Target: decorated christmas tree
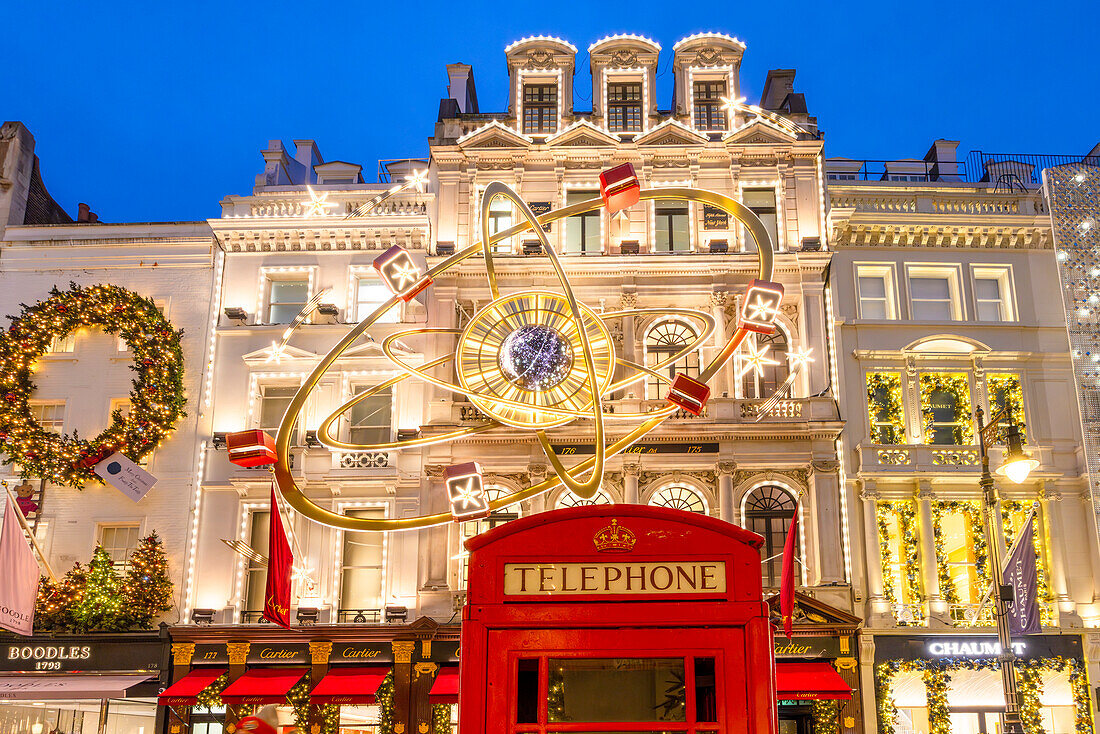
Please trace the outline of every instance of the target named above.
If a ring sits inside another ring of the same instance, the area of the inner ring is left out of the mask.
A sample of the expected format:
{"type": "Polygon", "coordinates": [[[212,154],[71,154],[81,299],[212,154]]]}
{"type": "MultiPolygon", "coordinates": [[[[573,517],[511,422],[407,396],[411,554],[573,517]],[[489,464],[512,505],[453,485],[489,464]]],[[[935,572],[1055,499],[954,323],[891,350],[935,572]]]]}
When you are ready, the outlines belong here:
{"type": "Polygon", "coordinates": [[[35,612],[34,625],[35,631],[67,631],[73,628],[71,614],[73,606],[82,596],[86,581],[86,570],[79,562],[56,583],[51,582],[48,578],[42,577],[38,589],[35,612]]]}
{"type": "Polygon", "coordinates": [[[131,629],[152,629],[152,624],[157,615],[170,609],[173,591],[173,585],[168,573],[167,559],[161,540],[154,530],[151,535],[142,539],[130,558],[129,568],[123,587],[123,594],[131,629]]]}
{"type": "Polygon", "coordinates": [[[97,547],[87,570],[83,594],[71,607],[71,617],[74,631],[82,632],[97,631],[121,631],[128,627],[125,611],[125,601],[122,591],[123,583],[114,567],[114,563],[109,553],[101,547],[97,547]]]}

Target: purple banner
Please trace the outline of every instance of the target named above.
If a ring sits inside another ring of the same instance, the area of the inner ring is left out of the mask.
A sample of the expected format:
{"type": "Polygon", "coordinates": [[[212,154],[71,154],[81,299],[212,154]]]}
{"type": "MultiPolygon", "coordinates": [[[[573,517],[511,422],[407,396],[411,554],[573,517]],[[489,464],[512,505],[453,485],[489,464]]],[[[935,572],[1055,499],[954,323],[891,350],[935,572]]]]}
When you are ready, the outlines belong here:
{"type": "Polygon", "coordinates": [[[1003,583],[1012,587],[1014,594],[1014,601],[1008,605],[1006,609],[1011,635],[1035,634],[1041,631],[1040,614],[1038,602],[1037,573],[1037,560],[1033,539],[1033,515],[1030,515],[1021,532],[1015,549],[1007,560],[1003,572],[1003,583]]]}

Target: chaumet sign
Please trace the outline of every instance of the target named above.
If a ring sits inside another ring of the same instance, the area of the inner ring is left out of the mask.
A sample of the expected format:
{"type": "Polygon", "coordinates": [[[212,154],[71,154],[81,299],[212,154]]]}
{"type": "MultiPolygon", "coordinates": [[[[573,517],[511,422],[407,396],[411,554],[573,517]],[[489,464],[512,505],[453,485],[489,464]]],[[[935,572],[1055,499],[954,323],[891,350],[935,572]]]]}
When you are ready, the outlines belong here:
{"type": "MultiPolygon", "coordinates": [[[[1001,645],[998,641],[982,640],[932,640],[927,643],[927,651],[929,655],[937,657],[995,657],[1001,655],[1002,651],[1001,645]]],[[[1015,654],[1019,656],[1024,654],[1026,647],[1024,642],[1013,641],[1011,645],[1015,654]]]]}

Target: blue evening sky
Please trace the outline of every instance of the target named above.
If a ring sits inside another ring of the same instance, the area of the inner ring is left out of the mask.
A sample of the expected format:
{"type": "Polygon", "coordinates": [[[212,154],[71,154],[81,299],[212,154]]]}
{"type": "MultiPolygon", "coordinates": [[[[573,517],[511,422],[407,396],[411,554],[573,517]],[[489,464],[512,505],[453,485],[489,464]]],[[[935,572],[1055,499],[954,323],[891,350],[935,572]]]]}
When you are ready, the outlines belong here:
{"type": "Polygon", "coordinates": [[[215,217],[223,195],[249,193],[268,139],[314,138],[326,159],[359,162],[371,181],[379,158],[424,156],[446,82],[445,63],[473,63],[482,112],[506,108],[505,44],[525,35],[559,35],[578,46],[577,107],[591,97],[586,46],[604,35],[624,31],[651,36],[662,45],[659,105],[667,108],[671,94],[671,46],[684,35],[706,30],[727,32],[748,44],[742,70],[743,94],[756,103],[769,68],[798,68],[797,85],[826,135],[826,155],[881,159],[922,156],[935,137],[961,140],[960,155],[967,151],[1084,154],[1100,139],[1100,68],[1095,51],[1100,4],[1093,0],[974,2],[712,2],[600,0],[578,3],[406,1],[299,3],[237,1],[212,3],[18,2],[17,23],[5,36],[5,69],[0,78],[0,115],[24,122],[35,136],[46,186],[71,215],[84,200],[106,221],[168,221],[215,217]]]}

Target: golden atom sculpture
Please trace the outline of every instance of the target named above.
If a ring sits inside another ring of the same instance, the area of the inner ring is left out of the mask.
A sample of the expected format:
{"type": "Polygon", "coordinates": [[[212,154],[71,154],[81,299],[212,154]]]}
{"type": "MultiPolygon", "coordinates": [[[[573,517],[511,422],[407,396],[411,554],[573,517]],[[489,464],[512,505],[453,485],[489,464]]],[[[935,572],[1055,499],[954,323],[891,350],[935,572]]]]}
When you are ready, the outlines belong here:
{"type": "Polygon", "coordinates": [[[276,487],[294,509],[316,522],[351,531],[389,531],[422,528],[484,515],[563,485],[582,498],[592,498],[603,480],[605,460],[624,451],[681,408],[699,414],[710,391],[705,385],[732,357],[751,332],[772,333],[783,287],[773,282],[773,243],[759,218],[743,204],[717,192],[683,187],[639,189],[631,168],[633,201],[687,200],[719,208],[743,224],[756,244],[759,277],[748,286],[738,324],[713,359],[693,378],[681,373],[672,380],[667,406],[645,412],[603,413],[602,398],[651,376],[668,381],[660,372],[700,347],[714,333],[716,322],[708,313],[686,308],[639,308],[599,313],[577,301],[560,260],[541,225],[607,207],[610,213],[625,207],[608,194],[536,216],[515,191],[499,181],[488,185],[481,200],[481,239],[423,273],[404,249],[395,246],[375,260],[375,267],[394,295],[355,326],[317,365],[290,402],[275,439],[277,459],[273,468],[276,487]],[[451,441],[506,426],[535,432],[554,474],[531,486],[490,501],[480,484],[480,469],[473,463],[449,467],[446,473],[452,512],[388,519],[355,518],[327,510],[306,497],[289,472],[291,435],[307,398],[331,366],[400,300],[409,300],[430,285],[434,277],[481,253],[493,300],[478,311],[464,329],[420,328],[394,333],[381,341],[381,350],[401,374],[354,396],[322,421],[316,435],[325,446],[339,451],[394,451],[451,441]],[[346,411],[372,395],[414,377],[467,398],[489,417],[487,423],[420,438],[373,444],[355,444],[340,440],[333,428],[346,411]],[[606,323],[629,315],[672,315],[693,320],[700,326],[696,339],[671,356],[649,367],[618,357],[606,323]],[[536,235],[558,279],[561,293],[529,289],[501,296],[497,282],[491,245],[529,230],[536,235]],[[579,419],[592,420],[594,454],[567,468],[554,451],[546,431],[579,419]],[[395,341],[430,334],[458,335],[456,351],[413,366],[394,352],[395,341]],[[488,208],[497,196],[513,202],[524,222],[490,235],[488,208]],[[607,443],[604,421],[637,423],[623,435],[607,443]],[[431,369],[454,360],[458,384],[432,376],[431,369]],[[628,373],[622,379],[612,379],[617,365],[628,373]]]}

